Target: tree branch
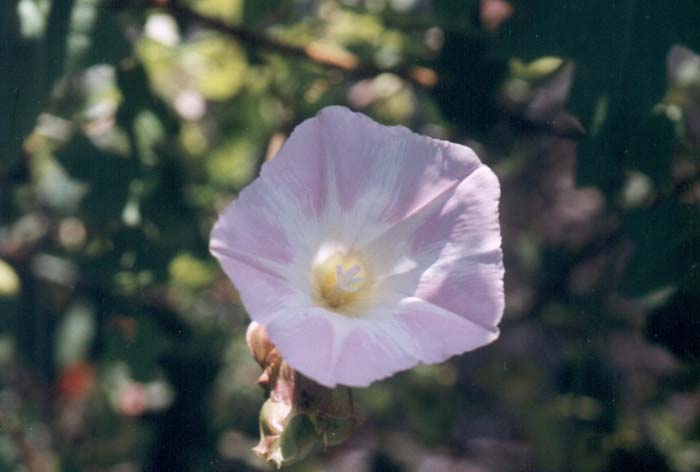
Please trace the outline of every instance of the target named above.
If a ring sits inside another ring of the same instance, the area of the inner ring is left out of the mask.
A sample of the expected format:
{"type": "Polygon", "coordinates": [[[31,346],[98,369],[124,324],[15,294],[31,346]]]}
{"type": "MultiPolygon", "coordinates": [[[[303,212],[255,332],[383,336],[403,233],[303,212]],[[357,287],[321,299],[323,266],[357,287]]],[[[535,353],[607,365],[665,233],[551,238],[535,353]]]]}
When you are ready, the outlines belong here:
{"type": "MultiPolygon", "coordinates": [[[[241,26],[228,23],[219,19],[203,15],[175,0],[150,0],[140,3],[135,0],[112,0],[112,8],[122,9],[134,4],[165,9],[177,19],[196,23],[234,38],[254,48],[264,49],[291,58],[298,58],[328,69],[342,72],[345,76],[357,79],[371,78],[384,73],[393,74],[422,89],[429,90],[437,85],[439,78],[434,70],[424,66],[403,64],[388,68],[383,68],[370,64],[362,64],[355,55],[341,48],[318,42],[312,42],[304,46],[294,45],[241,26]]],[[[516,125],[525,130],[539,131],[570,139],[580,139],[585,133],[579,122],[573,117],[565,122],[556,121],[543,123],[532,121],[526,117],[514,115],[501,107],[500,111],[516,125]]]]}
{"type": "MultiPolygon", "coordinates": [[[[433,70],[426,67],[414,65],[400,65],[390,68],[382,68],[367,64],[361,64],[358,58],[353,54],[340,48],[316,42],[303,46],[294,45],[246,28],[242,26],[230,24],[219,19],[206,16],[197,12],[175,0],[149,0],[146,4],[150,6],[163,8],[170,12],[175,18],[194,22],[237,39],[250,46],[268,50],[284,56],[306,60],[328,69],[341,71],[346,75],[359,79],[372,77],[384,73],[392,73],[421,88],[432,88],[437,82],[437,75],[433,70]]],[[[119,9],[124,8],[130,4],[133,0],[114,0],[113,7],[119,9]]]]}

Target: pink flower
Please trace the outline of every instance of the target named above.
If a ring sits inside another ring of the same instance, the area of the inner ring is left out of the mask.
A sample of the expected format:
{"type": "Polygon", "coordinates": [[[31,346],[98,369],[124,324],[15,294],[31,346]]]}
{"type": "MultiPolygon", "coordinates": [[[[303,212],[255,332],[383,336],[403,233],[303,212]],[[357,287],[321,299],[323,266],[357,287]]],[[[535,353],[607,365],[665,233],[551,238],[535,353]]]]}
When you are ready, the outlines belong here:
{"type": "Polygon", "coordinates": [[[252,319],[264,325],[285,360],[298,371],[324,385],[366,386],[374,381],[422,363],[435,363],[489,343],[498,337],[498,324],[504,308],[502,251],[498,214],[499,184],[496,175],[467,147],[417,135],[402,127],[387,127],[342,107],[329,107],[297,127],[274,159],[264,165],[260,177],[241,192],[238,198],[224,210],[211,234],[211,250],[239,290],[243,302],[252,319]]]}

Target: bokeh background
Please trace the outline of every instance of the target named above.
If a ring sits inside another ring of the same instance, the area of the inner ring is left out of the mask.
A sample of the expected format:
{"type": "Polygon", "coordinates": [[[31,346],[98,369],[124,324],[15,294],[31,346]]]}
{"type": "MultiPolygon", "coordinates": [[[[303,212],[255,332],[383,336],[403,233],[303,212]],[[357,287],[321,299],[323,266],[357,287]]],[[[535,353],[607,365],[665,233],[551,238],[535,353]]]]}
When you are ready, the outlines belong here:
{"type": "Polygon", "coordinates": [[[256,380],[260,370],[246,350],[244,335],[248,320],[235,291],[208,252],[208,234],[218,212],[252,179],[298,123],[328,104],[343,104],[388,124],[403,124],[418,132],[471,145],[501,178],[507,306],[499,342],[437,366],[421,367],[354,392],[362,424],[350,442],[290,467],[292,471],[700,471],[700,27],[698,0],[180,0],[3,0],[0,6],[0,471],[213,471],[270,470],[249,451],[258,438],[257,413],[264,399],[256,380]]]}

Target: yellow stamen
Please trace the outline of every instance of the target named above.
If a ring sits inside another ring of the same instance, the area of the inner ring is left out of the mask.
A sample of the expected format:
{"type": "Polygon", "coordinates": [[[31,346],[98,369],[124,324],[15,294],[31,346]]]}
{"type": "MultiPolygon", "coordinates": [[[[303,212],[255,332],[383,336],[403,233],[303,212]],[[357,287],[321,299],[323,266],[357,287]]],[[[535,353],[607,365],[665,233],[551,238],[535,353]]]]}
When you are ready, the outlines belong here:
{"type": "Polygon", "coordinates": [[[313,274],[320,302],[333,309],[346,309],[360,298],[369,286],[370,275],[366,263],[355,254],[338,251],[328,257],[314,267],[313,274]]]}

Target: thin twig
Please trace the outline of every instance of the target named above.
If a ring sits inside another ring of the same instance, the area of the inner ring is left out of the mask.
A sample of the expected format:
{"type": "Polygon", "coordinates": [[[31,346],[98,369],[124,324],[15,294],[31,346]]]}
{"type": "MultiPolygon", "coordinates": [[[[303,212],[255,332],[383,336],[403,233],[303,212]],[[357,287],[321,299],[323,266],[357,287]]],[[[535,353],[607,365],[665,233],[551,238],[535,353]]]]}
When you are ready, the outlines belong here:
{"type": "MultiPolygon", "coordinates": [[[[392,73],[421,88],[432,88],[437,82],[437,74],[432,70],[422,66],[404,64],[389,68],[382,68],[367,64],[362,64],[355,55],[343,49],[316,42],[312,42],[304,46],[300,46],[288,43],[239,25],[234,25],[215,18],[203,15],[175,0],[150,0],[144,4],[150,6],[164,8],[177,18],[184,20],[192,21],[235,38],[244,43],[253,47],[263,49],[289,57],[303,59],[332,70],[337,70],[355,78],[368,78],[384,73],[392,73]]],[[[133,2],[126,0],[115,0],[112,5],[118,9],[124,8],[133,2]]]]}
{"type": "MultiPolygon", "coordinates": [[[[393,74],[421,89],[429,90],[435,87],[439,80],[438,74],[432,69],[420,65],[402,64],[388,68],[382,68],[371,64],[361,63],[355,55],[343,49],[318,42],[312,42],[304,46],[300,46],[276,39],[259,32],[237,25],[230,24],[219,19],[203,15],[180,3],[176,0],[147,0],[143,5],[165,9],[178,19],[192,21],[232,37],[252,47],[263,49],[285,56],[305,60],[327,69],[342,72],[345,76],[357,79],[370,78],[385,73],[393,74]]],[[[580,139],[586,133],[576,119],[569,123],[550,122],[542,123],[533,121],[525,117],[515,115],[504,109],[500,109],[503,114],[524,130],[540,131],[545,133],[570,139],[580,139]]],[[[113,8],[122,9],[134,4],[139,4],[134,0],[113,0],[112,4],[113,8]]]]}

